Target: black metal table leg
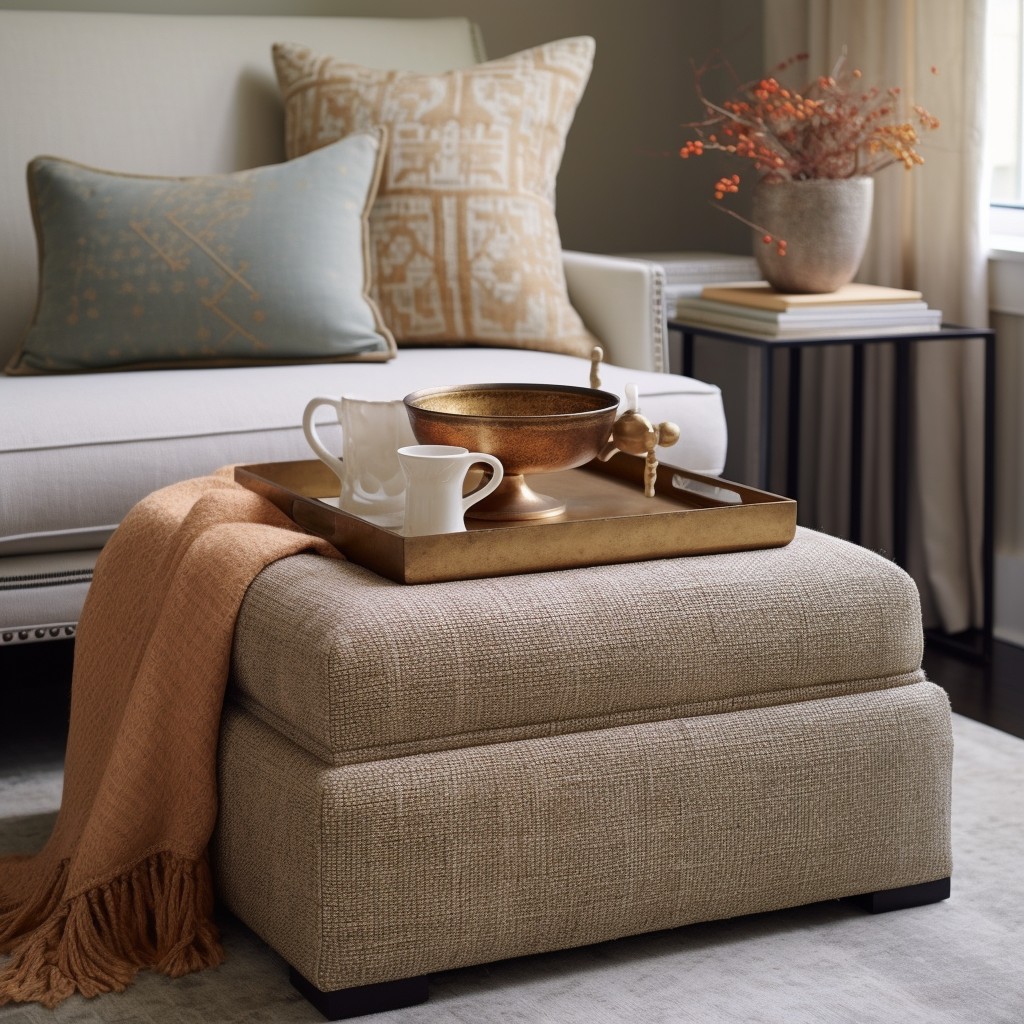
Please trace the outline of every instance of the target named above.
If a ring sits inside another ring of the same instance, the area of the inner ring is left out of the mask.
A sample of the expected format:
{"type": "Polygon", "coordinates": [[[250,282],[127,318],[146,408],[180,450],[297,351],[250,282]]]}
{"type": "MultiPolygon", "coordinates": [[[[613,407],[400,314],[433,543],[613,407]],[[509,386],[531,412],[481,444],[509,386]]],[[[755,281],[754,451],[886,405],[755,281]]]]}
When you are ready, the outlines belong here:
{"type": "Polygon", "coordinates": [[[798,347],[790,347],[788,351],[789,367],[789,386],[788,391],[786,496],[797,500],[799,496],[800,456],[801,396],[801,377],[802,349],[798,347]]]}
{"type": "Polygon", "coordinates": [[[865,350],[864,345],[854,344],[852,348],[850,474],[849,521],[849,538],[853,543],[860,544],[862,539],[863,479],[864,423],[864,372],[865,350]]]}
{"type": "Polygon", "coordinates": [[[682,335],[681,368],[682,375],[688,377],[693,377],[694,357],[694,336],[693,332],[683,330],[682,335]]]}
{"type": "Polygon", "coordinates": [[[766,345],[762,350],[761,366],[760,425],[758,468],[758,487],[766,490],[770,488],[770,478],[772,439],[773,394],[773,349],[766,345]]]}
{"type": "Polygon", "coordinates": [[[983,512],[982,527],[983,615],[982,656],[986,663],[990,662],[992,654],[994,619],[994,566],[995,508],[996,432],[996,337],[990,332],[985,338],[984,359],[983,512]]]}
{"type": "Polygon", "coordinates": [[[894,422],[893,498],[893,515],[894,561],[903,568],[907,567],[908,539],[910,444],[910,351],[908,341],[895,341],[894,422]]]}

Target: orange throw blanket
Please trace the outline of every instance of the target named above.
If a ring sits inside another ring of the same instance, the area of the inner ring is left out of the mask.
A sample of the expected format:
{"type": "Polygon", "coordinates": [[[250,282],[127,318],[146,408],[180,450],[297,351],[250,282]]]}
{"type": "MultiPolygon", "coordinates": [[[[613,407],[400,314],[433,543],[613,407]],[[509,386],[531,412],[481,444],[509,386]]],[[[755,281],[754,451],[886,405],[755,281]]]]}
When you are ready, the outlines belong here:
{"type": "Polygon", "coordinates": [[[76,644],[63,799],[52,836],[39,855],[0,860],[0,951],[13,954],[0,971],[0,1001],[36,1001],[51,1007],[76,992],[86,996],[125,989],[140,969],[151,968],[174,977],[220,963],[224,956],[212,918],[213,890],[206,851],[217,813],[216,760],[220,717],[237,613],[249,583],[270,562],[305,549],[339,557],[333,546],[303,533],[267,500],[235,484],[229,471],[177,484],[153,493],[134,507],[102,551],[81,617],[76,644]]]}

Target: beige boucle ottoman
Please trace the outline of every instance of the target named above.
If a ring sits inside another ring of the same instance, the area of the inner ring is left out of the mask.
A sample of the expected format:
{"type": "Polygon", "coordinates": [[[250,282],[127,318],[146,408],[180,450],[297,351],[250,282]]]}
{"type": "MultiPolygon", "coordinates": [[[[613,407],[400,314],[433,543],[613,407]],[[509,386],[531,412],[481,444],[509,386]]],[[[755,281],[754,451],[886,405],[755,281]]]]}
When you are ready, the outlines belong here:
{"type": "Polygon", "coordinates": [[[866,550],[803,528],[786,548],[411,587],[393,583],[355,565],[302,555],[274,563],[253,582],[239,616],[220,754],[221,808],[213,852],[222,901],[290,963],[294,983],[333,1019],[423,1000],[428,973],[692,923],[854,895],[876,910],[934,901],[949,894],[951,733],[948,700],[921,672],[922,631],[916,586],[898,567],[866,550]]]}

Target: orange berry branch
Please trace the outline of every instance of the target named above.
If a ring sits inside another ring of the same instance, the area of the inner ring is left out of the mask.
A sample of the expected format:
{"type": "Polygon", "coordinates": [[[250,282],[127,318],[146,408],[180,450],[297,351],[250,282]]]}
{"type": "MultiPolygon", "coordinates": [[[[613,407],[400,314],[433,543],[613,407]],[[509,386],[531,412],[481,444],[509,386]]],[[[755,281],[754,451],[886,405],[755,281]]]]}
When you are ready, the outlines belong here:
{"type": "MultiPolygon", "coordinates": [[[[727,65],[714,57],[695,70],[695,88],[707,118],[685,125],[696,136],[684,143],[679,152],[681,158],[699,157],[709,151],[721,151],[749,161],[761,179],[773,182],[872,175],[893,164],[901,164],[907,171],[925,161],[917,150],[922,134],[939,128],[939,120],[918,104],[910,106],[911,117],[903,112],[900,88],[863,87],[860,69],[847,70],[845,54],[838,60],[830,75],[816,77],[798,90],[785,87],[776,76],[809,58],[807,54],[798,54],[779,64],[770,75],[738,87],[732,97],[717,104],[706,97],[701,82],[708,72],[727,65]]],[[[740,175],[720,178],[713,189],[716,202],[739,190],[740,175]]],[[[766,233],[763,240],[784,255],[786,243],[766,233]]],[[[723,207],[728,213],[749,224],[745,218],[723,207]]]]}

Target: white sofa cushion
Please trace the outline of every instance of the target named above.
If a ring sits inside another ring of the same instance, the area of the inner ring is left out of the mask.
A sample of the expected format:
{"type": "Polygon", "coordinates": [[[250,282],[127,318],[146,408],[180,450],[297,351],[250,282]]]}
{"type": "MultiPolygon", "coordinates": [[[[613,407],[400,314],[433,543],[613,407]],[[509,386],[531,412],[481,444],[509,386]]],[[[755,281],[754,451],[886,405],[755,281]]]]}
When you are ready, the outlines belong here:
{"type": "MultiPolygon", "coordinates": [[[[392,362],[282,366],[269,373],[262,368],[228,368],[183,371],[161,370],[89,375],[87,388],[79,375],[0,379],[0,556],[88,548],[102,542],[132,504],[155,488],[235,462],[260,462],[314,457],[300,430],[304,405],[314,394],[354,394],[395,399],[421,387],[478,382],[538,382],[587,385],[589,361],[558,354],[474,347],[455,350],[406,349],[392,362]]],[[[681,425],[682,440],[661,455],[669,463],[713,474],[722,472],[727,441],[719,389],[689,378],[603,366],[602,388],[623,395],[626,382],[638,382],[642,411],[654,421],[671,420],[681,425]]],[[[340,431],[324,411],[322,433],[340,449],[340,431]]]]}

